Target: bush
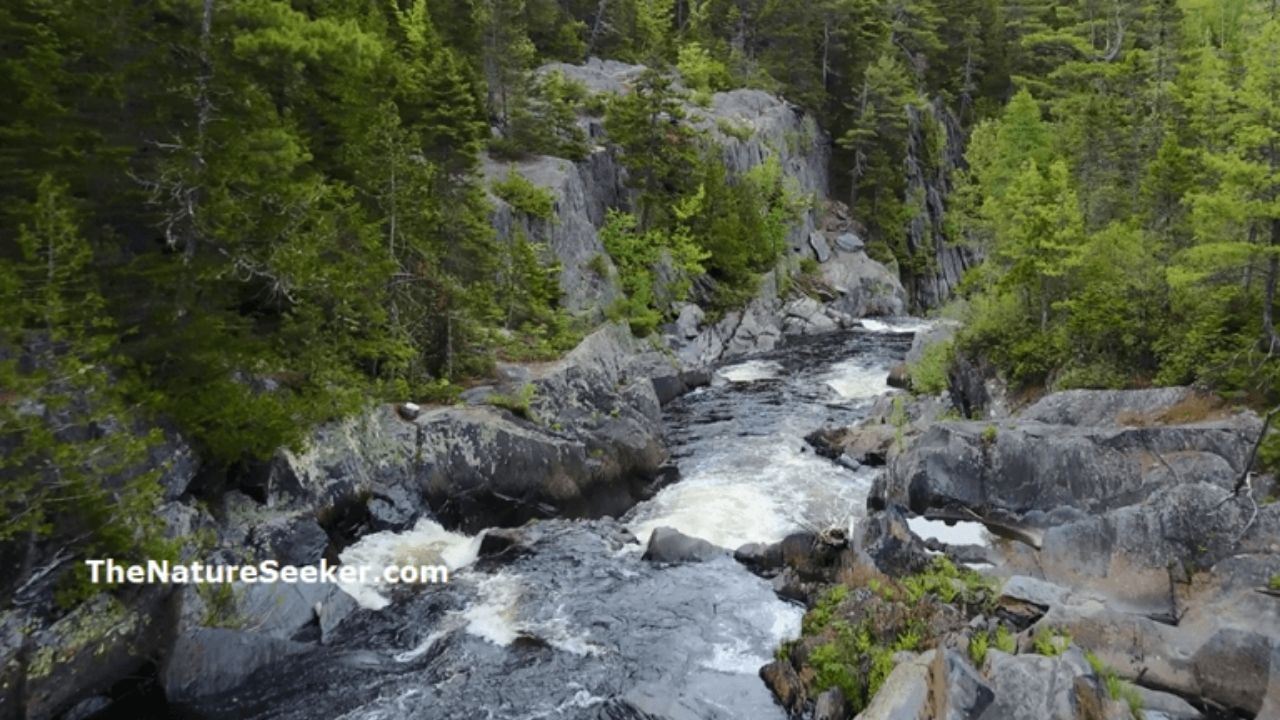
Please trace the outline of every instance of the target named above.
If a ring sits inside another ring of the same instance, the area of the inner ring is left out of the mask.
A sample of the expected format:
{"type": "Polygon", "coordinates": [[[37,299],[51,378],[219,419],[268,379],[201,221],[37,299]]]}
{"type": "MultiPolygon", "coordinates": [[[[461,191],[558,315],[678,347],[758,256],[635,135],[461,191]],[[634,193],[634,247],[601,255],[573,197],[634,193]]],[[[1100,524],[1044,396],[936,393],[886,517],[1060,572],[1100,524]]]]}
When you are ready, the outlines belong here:
{"type": "Polygon", "coordinates": [[[909,367],[912,392],[924,395],[937,395],[946,391],[948,386],[948,371],[955,357],[955,348],[953,340],[930,345],[917,363],[909,367]]]}
{"type": "Polygon", "coordinates": [[[493,193],[513,207],[512,208],[529,216],[544,220],[552,219],[555,207],[555,196],[550,190],[537,186],[514,170],[514,168],[509,168],[506,177],[491,184],[493,193]]]}
{"type": "Polygon", "coordinates": [[[1038,632],[1033,641],[1033,647],[1036,653],[1050,657],[1061,655],[1070,647],[1072,639],[1070,634],[1056,629],[1045,628],[1038,632]]]}

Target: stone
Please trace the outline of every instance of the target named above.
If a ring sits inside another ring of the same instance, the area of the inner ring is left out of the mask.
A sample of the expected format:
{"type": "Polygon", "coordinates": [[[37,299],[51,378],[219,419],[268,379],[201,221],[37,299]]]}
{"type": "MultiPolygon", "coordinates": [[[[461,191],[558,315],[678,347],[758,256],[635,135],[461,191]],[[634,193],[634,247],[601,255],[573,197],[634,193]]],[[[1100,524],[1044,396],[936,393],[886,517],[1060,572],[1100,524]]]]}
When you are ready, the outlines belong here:
{"type": "Polygon", "coordinates": [[[337,586],[326,583],[235,583],[232,587],[235,618],[241,622],[240,629],[257,634],[280,639],[294,639],[303,628],[315,624],[318,619],[318,609],[338,596],[347,596],[337,586]]]}
{"type": "Polygon", "coordinates": [[[694,338],[699,334],[701,326],[705,318],[705,312],[697,305],[693,303],[683,303],[678,305],[679,309],[675,321],[675,329],[678,336],[686,340],[694,338]]]}
{"type": "Polygon", "coordinates": [[[1074,647],[1055,657],[1032,654],[1010,655],[994,649],[988,651],[984,670],[994,693],[994,700],[984,713],[984,717],[1014,720],[1080,720],[1080,702],[1075,689],[1076,677],[1091,675],[1092,671],[1080,650],[1074,647]]]}
{"type": "Polygon", "coordinates": [[[783,557],[781,544],[748,543],[738,548],[734,553],[734,559],[758,574],[765,574],[783,567],[783,557]]]}
{"type": "Polygon", "coordinates": [[[329,543],[329,536],[314,518],[306,515],[296,515],[273,518],[255,526],[251,534],[250,543],[260,548],[267,556],[277,560],[283,565],[303,566],[317,564],[324,555],[329,543]]]}
{"type": "Polygon", "coordinates": [[[934,345],[953,341],[961,323],[952,320],[940,319],[932,322],[929,327],[916,333],[911,346],[905,358],[905,362],[908,366],[917,364],[922,360],[927,350],[934,345]]]}
{"type": "Polygon", "coordinates": [[[865,251],[865,243],[856,233],[843,233],[835,238],[835,244],[838,250],[847,253],[856,253],[865,251]]]}
{"type": "Polygon", "coordinates": [[[830,305],[833,309],[853,317],[880,316],[898,316],[906,314],[907,294],[897,275],[865,254],[860,252],[852,254],[842,253],[833,255],[830,261],[821,265],[822,278],[839,296],[830,305]]]}
{"type": "Polygon", "coordinates": [[[1027,576],[1017,575],[1007,579],[1002,587],[1000,597],[1001,602],[1006,599],[1033,604],[1046,609],[1053,606],[1059,606],[1065,603],[1070,595],[1070,590],[1055,584],[1027,576]]]}
{"type": "Polygon", "coordinates": [[[865,709],[858,716],[858,720],[919,720],[927,711],[930,692],[929,673],[936,651],[931,650],[906,661],[898,663],[884,681],[879,690],[865,709]]]}
{"type": "Polygon", "coordinates": [[[994,690],[963,655],[953,650],[939,649],[936,654],[930,670],[931,704],[931,717],[935,720],[978,720],[994,700],[994,690]]]}
{"type": "Polygon", "coordinates": [[[887,380],[887,384],[891,387],[907,390],[910,390],[912,383],[910,368],[904,363],[900,363],[891,368],[887,380]]]}
{"type": "Polygon", "coordinates": [[[769,688],[782,706],[792,712],[798,711],[806,701],[806,694],[803,683],[790,663],[776,660],[761,668],[760,677],[769,688]]]}
{"type": "Polygon", "coordinates": [[[902,512],[897,507],[889,507],[862,520],[854,534],[858,541],[857,548],[867,555],[876,568],[888,575],[898,577],[919,572],[929,565],[931,558],[929,551],[919,537],[912,533],[902,512]]]}
{"type": "Polygon", "coordinates": [[[705,562],[725,555],[726,551],[705,540],[688,536],[672,528],[662,527],[653,530],[644,554],[643,559],[653,562],[668,563],[682,563],[705,562]]]}
{"type": "Polygon", "coordinates": [[[816,700],[813,715],[813,720],[846,720],[850,717],[852,710],[850,705],[839,688],[830,688],[820,694],[816,700]]]}
{"type": "Polygon", "coordinates": [[[188,703],[212,697],[233,690],[255,675],[274,666],[287,657],[309,651],[310,645],[237,630],[218,628],[200,628],[179,637],[170,651],[160,674],[160,680],[169,703],[188,703]]]}
{"type": "Polygon", "coordinates": [[[408,421],[416,419],[421,413],[421,407],[415,403],[408,402],[397,405],[397,412],[400,417],[408,421]]]}
{"type": "Polygon", "coordinates": [[[825,263],[831,258],[831,249],[827,242],[823,233],[815,231],[810,233],[808,241],[816,259],[820,263],[825,263]]]}

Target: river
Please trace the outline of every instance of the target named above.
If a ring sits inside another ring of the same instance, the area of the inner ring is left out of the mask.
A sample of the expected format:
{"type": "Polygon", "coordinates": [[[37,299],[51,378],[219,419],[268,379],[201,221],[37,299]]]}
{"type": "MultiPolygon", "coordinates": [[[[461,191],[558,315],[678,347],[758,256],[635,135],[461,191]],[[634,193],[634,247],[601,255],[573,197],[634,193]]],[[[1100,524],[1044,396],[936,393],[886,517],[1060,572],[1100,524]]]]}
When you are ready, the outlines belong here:
{"type": "Polygon", "coordinates": [[[476,560],[480,539],[447,532],[429,520],[406,533],[369,536],[344,552],[343,561],[370,564],[441,559],[458,569],[449,584],[392,598],[384,587],[349,588],[368,610],[353,614],[338,629],[329,645],[288,659],[214,708],[213,717],[370,720],[447,719],[521,720],[556,719],[783,720],[785,716],[756,674],[779,643],[798,634],[803,609],[778,599],[768,582],[755,576],[727,556],[708,563],[660,567],[640,558],[651,530],[666,525],[730,549],[748,542],[772,542],[798,530],[850,525],[863,512],[872,470],[853,471],[815,455],[802,438],[817,427],[855,422],[886,391],[887,370],[902,359],[918,325],[865,321],[866,329],[794,342],[779,350],[717,369],[713,383],[674,401],[665,410],[669,444],[683,478],[617,520],[538,522],[529,530],[530,543],[514,558],[476,560]]]}

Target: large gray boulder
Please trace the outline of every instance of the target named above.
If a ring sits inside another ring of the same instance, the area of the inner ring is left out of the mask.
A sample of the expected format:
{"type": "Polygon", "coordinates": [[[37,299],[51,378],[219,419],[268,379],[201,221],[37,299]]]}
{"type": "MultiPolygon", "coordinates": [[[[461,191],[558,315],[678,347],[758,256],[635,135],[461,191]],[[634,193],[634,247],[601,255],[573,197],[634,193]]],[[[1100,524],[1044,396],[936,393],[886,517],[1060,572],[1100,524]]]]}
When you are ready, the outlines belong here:
{"type": "Polygon", "coordinates": [[[994,694],[994,699],[981,716],[985,720],[1084,720],[1075,679],[1094,675],[1092,670],[1080,649],[1073,647],[1061,655],[1052,657],[1032,654],[1010,655],[997,650],[988,650],[984,670],[994,694]]]}
{"type": "Polygon", "coordinates": [[[702,539],[688,536],[670,527],[660,527],[653,530],[643,557],[646,560],[662,563],[692,563],[709,561],[726,555],[728,551],[702,539]]]}
{"type": "Polygon", "coordinates": [[[1188,425],[1129,427],[1054,425],[1020,419],[998,422],[945,422],[934,425],[894,462],[876,493],[887,501],[903,504],[920,513],[943,508],[964,508],[983,514],[993,508],[1016,513],[1047,512],[1064,507],[1096,512],[1141,500],[1156,489],[1191,478],[1230,488],[1242,472],[1261,424],[1252,413],[1233,417],[1188,425]]]}
{"type": "Polygon", "coordinates": [[[213,697],[235,689],[257,673],[277,665],[285,658],[308,651],[312,646],[259,634],[220,628],[201,628],[183,635],[176,641],[167,658],[159,678],[169,703],[185,704],[213,697]]]}
{"type": "Polygon", "coordinates": [[[839,296],[831,304],[831,308],[853,317],[906,315],[907,294],[896,274],[861,251],[851,252],[836,251],[828,262],[821,265],[822,278],[839,296]]]}

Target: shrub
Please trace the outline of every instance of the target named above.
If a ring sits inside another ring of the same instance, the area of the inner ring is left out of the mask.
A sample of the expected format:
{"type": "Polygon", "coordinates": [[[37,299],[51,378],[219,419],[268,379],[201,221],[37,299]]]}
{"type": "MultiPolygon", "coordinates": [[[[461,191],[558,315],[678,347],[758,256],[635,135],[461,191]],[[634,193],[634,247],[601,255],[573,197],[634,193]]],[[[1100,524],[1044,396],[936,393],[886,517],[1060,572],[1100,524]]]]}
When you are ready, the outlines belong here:
{"type": "Polygon", "coordinates": [[[986,632],[977,632],[970,639],[968,647],[968,651],[971,659],[975,665],[981,667],[985,660],[989,648],[990,638],[986,632]]]}
{"type": "Polygon", "coordinates": [[[912,392],[924,395],[937,395],[946,391],[948,384],[948,370],[955,356],[954,342],[947,341],[928,346],[917,363],[909,367],[912,392]]]}
{"type": "Polygon", "coordinates": [[[552,219],[555,207],[555,196],[551,191],[537,186],[514,170],[510,167],[504,180],[492,182],[491,187],[495,195],[505,201],[516,210],[529,216],[544,220],[552,219]]]}

